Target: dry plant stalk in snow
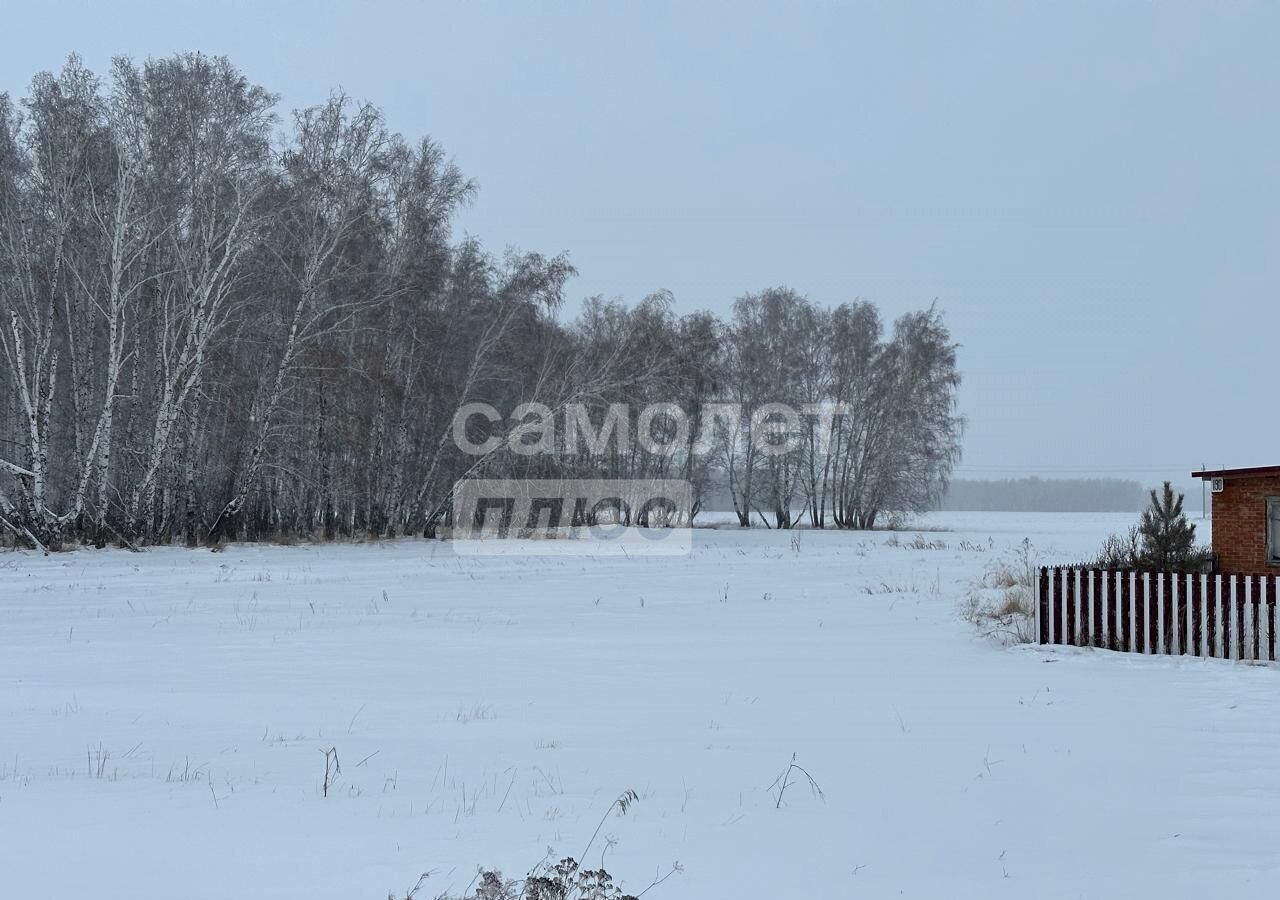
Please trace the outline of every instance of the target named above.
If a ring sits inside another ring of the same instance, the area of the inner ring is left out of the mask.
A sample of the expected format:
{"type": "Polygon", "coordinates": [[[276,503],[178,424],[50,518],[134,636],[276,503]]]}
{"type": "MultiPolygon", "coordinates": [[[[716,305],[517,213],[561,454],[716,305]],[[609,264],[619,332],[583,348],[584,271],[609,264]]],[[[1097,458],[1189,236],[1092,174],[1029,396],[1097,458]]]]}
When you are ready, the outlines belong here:
{"type": "Polygon", "coordinates": [[[985,635],[997,638],[1006,644],[1030,643],[1035,640],[1034,588],[1038,555],[1029,538],[1025,539],[1003,557],[988,564],[982,576],[972,582],[961,607],[962,617],[973,624],[985,635]]]}

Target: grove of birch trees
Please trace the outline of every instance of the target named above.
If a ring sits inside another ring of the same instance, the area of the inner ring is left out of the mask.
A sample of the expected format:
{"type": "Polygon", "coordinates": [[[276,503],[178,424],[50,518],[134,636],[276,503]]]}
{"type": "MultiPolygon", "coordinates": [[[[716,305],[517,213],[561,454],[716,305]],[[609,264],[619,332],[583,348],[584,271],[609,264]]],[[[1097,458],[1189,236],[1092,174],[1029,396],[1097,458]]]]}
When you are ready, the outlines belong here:
{"type": "Polygon", "coordinates": [[[4,541],[53,549],[69,543],[120,544],[435,534],[448,521],[451,487],[460,477],[663,477],[688,479],[699,497],[726,485],[741,525],[873,527],[886,516],[936,504],[959,453],[956,346],[933,306],[884,325],[875,306],[861,301],[824,309],[785,287],[744,294],[724,320],[706,311],[677,316],[672,296],[660,292],[632,305],[595,296],[572,316],[563,308],[573,269],[565,255],[488,250],[472,237],[456,238],[451,223],[477,190],[438,144],[393,133],[379,109],[337,94],[319,106],[282,115],[275,97],[222,58],[188,54],[136,64],[122,58],[98,76],[72,57],[58,74],[39,74],[21,100],[0,94],[0,526],[4,541]],[[558,439],[548,454],[465,453],[454,440],[454,412],[478,401],[512,415],[489,428],[510,434],[531,419],[553,416],[558,439]],[[751,414],[772,403],[811,411],[802,417],[751,414]],[[662,442],[617,439],[618,427],[633,436],[641,428],[662,442]],[[680,431],[661,405],[679,409],[689,426],[680,431]],[[785,430],[787,452],[761,451],[785,430]],[[579,440],[613,423],[609,441],[579,440]]]}

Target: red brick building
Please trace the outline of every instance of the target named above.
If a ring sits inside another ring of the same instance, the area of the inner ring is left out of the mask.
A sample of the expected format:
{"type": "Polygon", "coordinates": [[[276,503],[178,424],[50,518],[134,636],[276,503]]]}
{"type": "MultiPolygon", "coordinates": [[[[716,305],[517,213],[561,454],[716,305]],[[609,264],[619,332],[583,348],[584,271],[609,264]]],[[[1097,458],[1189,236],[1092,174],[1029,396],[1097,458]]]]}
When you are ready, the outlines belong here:
{"type": "Polygon", "coordinates": [[[1212,547],[1219,571],[1228,574],[1280,574],[1280,466],[1211,470],[1191,473],[1196,477],[1212,482],[1212,547]]]}

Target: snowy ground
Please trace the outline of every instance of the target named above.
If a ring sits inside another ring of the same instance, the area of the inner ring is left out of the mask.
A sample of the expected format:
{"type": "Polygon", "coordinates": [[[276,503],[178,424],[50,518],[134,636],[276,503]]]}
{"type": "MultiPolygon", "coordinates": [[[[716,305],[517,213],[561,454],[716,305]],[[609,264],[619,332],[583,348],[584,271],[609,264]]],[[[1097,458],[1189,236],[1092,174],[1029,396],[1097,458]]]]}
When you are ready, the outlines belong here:
{"type": "Polygon", "coordinates": [[[578,856],[615,796],[632,788],[641,798],[625,818],[609,817],[589,855],[637,892],[678,859],[685,869],[645,898],[949,898],[1272,897],[1280,874],[1280,670],[1229,663],[1148,659],[1098,652],[1001,649],[975,637],[955,612],[968,580],[1025,535],[1052,558],[1078,559],[1130,517],[944,514],[927,521],[945,550],[887,546],[889,534],[802,533],[798,543],[779,531],[698,530],[688,559],[458,558],[443,542],[325,547],[233,547],[219,554],[175,550],[0,556],[0,898],[383,898],[434,871],[420,897],[466,886],[479,864],[521,874],[548,852],[578,856]],[[801,779],[778,804],[768,789],[793,755],[821,785],[821,799],[801,779]],[[326,799],[322,793],[326,749],[335,748],[342,768],[326,799]]]}

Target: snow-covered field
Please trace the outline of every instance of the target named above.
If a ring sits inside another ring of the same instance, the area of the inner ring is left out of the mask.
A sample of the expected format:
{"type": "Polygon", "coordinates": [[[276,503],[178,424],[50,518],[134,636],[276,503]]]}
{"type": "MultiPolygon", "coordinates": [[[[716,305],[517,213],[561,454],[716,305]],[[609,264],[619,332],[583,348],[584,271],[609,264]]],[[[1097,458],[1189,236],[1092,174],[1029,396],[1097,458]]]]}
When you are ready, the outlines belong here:
{"type": "Polygon", "coordinates": [[[1079,559],[1131,516],[942,514],[925,521],[942,550],[889,546],[891,535],[770,531],[698,530],[689,558],[456,557],[447,543],[410,541],[362,546],[230,548],[219,554],[171,549],[0,556],[0,898],[383,898],[433,871],[419,897],[465,888],[480,864],[520,875],[548,853],[578,856],[617,795],[634,788],[640,799],[625,817],[609,817],[587,856],[637,892],[678,860],[684,869],[645,898],[951,898],[1272,897],[1280,880],[1280,670],[1226,663],[1142,658],[1099,652],[1003,649],[976,637],[955,611],[970,579],[1026,535],[1050,559],[1079,559]],[[822,787],[817,797],[802,776],[778,802],[770,787],[793,756],[822,787]],[[342,766],[323,797],[327,749],[342,766]]]}

